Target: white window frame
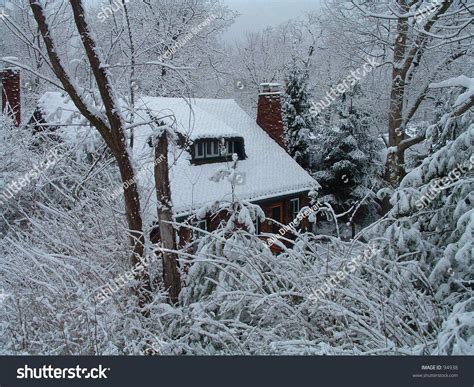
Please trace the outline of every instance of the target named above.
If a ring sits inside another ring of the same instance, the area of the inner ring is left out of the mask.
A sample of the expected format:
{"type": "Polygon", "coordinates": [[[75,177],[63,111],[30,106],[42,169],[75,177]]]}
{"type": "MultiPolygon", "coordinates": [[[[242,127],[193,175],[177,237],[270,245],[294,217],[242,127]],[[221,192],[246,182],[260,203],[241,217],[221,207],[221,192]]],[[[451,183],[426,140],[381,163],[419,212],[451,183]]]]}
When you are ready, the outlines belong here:
{"type": "Polygon", "coordinates": [[[214,140],[210,141],[205,142],[206,146],[206,157],[209,158],[215,158],[220,156],[219,142],[214,140]],[[208,154],[208,145],[211,145],[211,149],[212,153],[210,154],[208,154]]]}
{"type": "Polygon", "coordinates": [[[195,144],[195,158],[198,159],[205,159],[206,157],[206,143],[204,142],[199,142],[195,144]],[[202,147],[202,155],[199,155],[199,147],[202,147]]]}
{"type": "Polygon", "coordinates": [[[228,153],[228,155],[232,155],[236,153],[235,150],[235,141],[231,140],[228,140],[226,146],[227,144],[226,148],[228,153]]]}
{"type": "Polygon", "coordinates": [[[194,144],[194,158],[197,160],[214,159],[226,156],[231,156],[237,153],[237,147],[238,149],[237,141],[233,140],[225,140],[225,150],[227,154],[222,154],[222,142],[218,140],[200,140],[194,144]],[[199,149],[203,150],[203,154],[199,154],[199,149]]]}
{"type": "Polygon", "coordinates": [[[290,200],[291,206],[291,210],[293,219],[296,219],[298,215],[301,210],[300,200],[299,198],[295,198],[290,200]],[[295,211],[295,203],[297,203],[297,211],[295,211]]]}

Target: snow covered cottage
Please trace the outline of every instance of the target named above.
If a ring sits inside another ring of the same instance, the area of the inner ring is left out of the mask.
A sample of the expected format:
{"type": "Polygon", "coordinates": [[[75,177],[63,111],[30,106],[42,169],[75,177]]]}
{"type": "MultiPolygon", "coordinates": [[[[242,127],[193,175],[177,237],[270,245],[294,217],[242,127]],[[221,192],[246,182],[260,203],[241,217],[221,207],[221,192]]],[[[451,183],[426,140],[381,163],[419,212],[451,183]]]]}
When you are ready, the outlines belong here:
{"type": "MultiPolygon", "coordinates": [[[[308,193],[319,184],[290,157],[284,148],[280,84],[262,84],[258,105],[257,122],[253,119],[232,99],[190,99],[151,97],[141,97],[136,107],[135,118],[133,158],[137,166],[140,194],[144,201],[144,221],[153,224],[156,220],[156,199],[153,174],[154,154],[150,141],[155,129],[150,123],[150,115],[170,125],[188,141],[186,148],[170,145],[169,153],[171,190],[175,220],[181,223],[197,210],[212,202],[231,199],[231,186],[226,181],[217,183],[210,180],[217,170],[227,164],[230,158],[221,156],[218,146],[224,142],[229,154],[237,154],[239,158],[238,171],[240,178],[235,190],[236,198],[261,205],[269,221],[256,225],[259,231],[277,233],[280,228],[271,218],[282,224],[289,224],[294,220],[302,207],[309,204],[308,193]]],[[[69,98],[59,92],[47,92],[40,99],[32,122],[43,131],[45,126],[66,141],[89,151],[101,143],[96,129],[90,127],[69,98]]],[[[210,218],[197,223],[199,228],[210,230],[216,226],[210,218]]],[[[119,184],[117,193],[122,192],[119,184]]]]}

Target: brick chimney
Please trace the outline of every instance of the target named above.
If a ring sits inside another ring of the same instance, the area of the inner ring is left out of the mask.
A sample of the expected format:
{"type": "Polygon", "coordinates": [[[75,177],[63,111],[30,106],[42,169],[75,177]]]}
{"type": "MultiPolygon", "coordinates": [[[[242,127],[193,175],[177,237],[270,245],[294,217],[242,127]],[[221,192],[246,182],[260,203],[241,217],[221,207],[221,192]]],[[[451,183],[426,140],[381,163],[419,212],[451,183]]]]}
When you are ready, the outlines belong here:
{"type": "Polygon", "coordinates": [[[281,92],[281,85],[276,83],[262,83],[260,87],[257,116],[257,124],[261,127],[281,146],[286,149],[284,138],[284,126],[282,113],[281,92]]]}
{"type": "Polygon", "coordinates": [[[0,71],[0,76],[2,84],[2,112],[5,114],[10,116],[15,122],[16,126],[20,126],[21,122],[21,91],[20,74],[20,70],[16,68],[7,68],[0,71]]]}

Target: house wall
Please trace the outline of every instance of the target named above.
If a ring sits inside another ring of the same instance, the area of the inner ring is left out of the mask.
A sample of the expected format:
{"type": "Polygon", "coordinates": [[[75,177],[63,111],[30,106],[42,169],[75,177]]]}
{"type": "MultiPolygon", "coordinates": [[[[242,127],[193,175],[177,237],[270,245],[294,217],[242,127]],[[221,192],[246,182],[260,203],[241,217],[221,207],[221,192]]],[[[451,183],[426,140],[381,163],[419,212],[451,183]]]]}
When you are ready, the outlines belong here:
{"type": "MultiPolygon", "coordinates": [[[[267,200],[254,203],[260,206],[269,220],[260,223],[259,230],[261,234],[278,234],[282,226],[276,224],[269,219],[273,219],[274,214],[274,209],[277,208],[280,210],[281,218],[277,220],[284,226],[288,225],[293,222],[295,218],[292,213],[292,199],[300,199],[300,209],[310,205],[310,200],[307,193],[296,194],[283,197],[274,198],[267,200]]],[[[179,247],[182,248],[192,240],[192,231],[186,227],[182,227],[178,232],[179,242],[179,247]]],[[[212,231],[216,229],[222,221],[227,220],[223,213],[216,217],[206,219],[207,221],[208,231],[212,231]]],[[[300,229],[309,230],[309,223],[306,218],[300,225],[300,229]]],[[[289,239],[295,238],[293,236],[288,234],[284,236],[289,239]]]]}
{"type": "Polygon", "coordinates": [[[1,105],[2,113],[11,116],[16,126],[20,126],[21,122],[21,93],[20,70],[13,68],[9,68],[0,70],[0,77],[2,86],[1,97],[1,105]]]}

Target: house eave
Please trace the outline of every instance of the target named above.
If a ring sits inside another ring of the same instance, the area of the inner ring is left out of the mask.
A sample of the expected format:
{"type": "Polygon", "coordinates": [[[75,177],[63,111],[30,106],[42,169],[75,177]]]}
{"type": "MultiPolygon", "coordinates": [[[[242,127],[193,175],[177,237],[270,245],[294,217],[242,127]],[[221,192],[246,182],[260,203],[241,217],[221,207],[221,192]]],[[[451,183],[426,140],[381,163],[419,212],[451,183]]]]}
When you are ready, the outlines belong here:
{"type": "MultiPolygon", "coordinates": [[[[291,191],[287,191],[283,193],[274,194],[268,194],[248,199],[242,199],[250,202],[250,203],[258,205],[267,203],[273,201],[284,200],[295,196],[296,195],[307,195],[311,190],[310,186],[305,188],[301,188],[291,191]]],[[[187,218],[192,215],[193,212],[197,210],[197,208],[181,211],[174,215],[175,221],[178,222],[184,221],[187,218]]]]}

